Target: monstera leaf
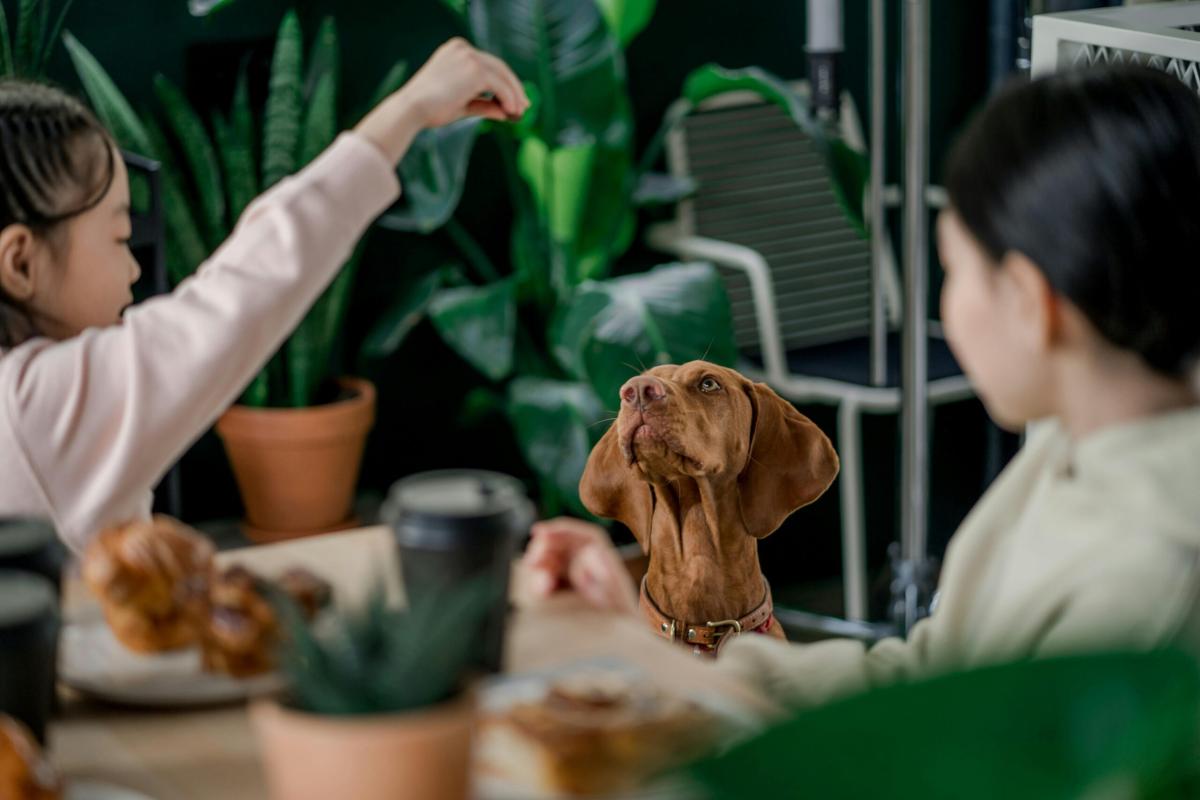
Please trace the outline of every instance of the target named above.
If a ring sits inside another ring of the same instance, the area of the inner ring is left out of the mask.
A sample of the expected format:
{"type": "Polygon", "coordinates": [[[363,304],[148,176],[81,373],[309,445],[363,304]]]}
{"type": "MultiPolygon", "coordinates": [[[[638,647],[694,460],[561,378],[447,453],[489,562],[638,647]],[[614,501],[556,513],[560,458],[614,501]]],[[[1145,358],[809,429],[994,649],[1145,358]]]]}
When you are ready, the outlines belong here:
{"type": "MultiPolygon", "coordinates": [[[[578,485],[592,447],[604,430],[598,423],[602,416],[602,405],[586,383],[558,381],[534,377],[519,377],[510,382],[508,389],[508,413],[527,463],[535,470],[543,485],[543,497],[558,495],[572,512],[586,515],[586,510],[578,498],[578,485]]],[[[556,513],[557,509],[546,509],[547,513],[556,513]]]]}
{"type": "Polygon", "coordinates": [[[663,265],[649,272],[598,282],[584,282],[552,323],[551,340],[556,358],[569,373],[589,382],[605,405],[616,408],[619,389],[629,378],[657,364],[703,359],[731,365],[736,357],[728,299],[721,280],[712,267],[705,264],[663,265]]]}
{"type": "Polygon", "coordinates": [[[516,321],[515,289],[511,278],[481,287],[469,286],[443,289],[429,303],[429,316],[444,341],[475,368],[494,381],[502,380],[512,372],[516,321]]]}

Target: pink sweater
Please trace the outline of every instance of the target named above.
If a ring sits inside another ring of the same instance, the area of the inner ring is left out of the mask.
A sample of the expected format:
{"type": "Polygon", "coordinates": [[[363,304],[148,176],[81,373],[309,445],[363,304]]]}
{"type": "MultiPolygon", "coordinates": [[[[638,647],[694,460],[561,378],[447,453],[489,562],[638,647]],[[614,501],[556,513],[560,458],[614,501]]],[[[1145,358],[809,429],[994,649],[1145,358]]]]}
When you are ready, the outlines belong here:
{"type": "Polygon", "coordinates": [[[38,337],[0,355],[0,516],[26,515],[49,518],[70,547],[78,551],[102,527],[149,515],[152,486],[237,397],[328,285],[372,220],[397,198],[399,187],[394,168],[372,144],[354,133],[345,133],[308,167],[272,188],[247,209],[230,238],[177,290],[127,310],[122,325],[90,330],[61,343],[38,337]]]}

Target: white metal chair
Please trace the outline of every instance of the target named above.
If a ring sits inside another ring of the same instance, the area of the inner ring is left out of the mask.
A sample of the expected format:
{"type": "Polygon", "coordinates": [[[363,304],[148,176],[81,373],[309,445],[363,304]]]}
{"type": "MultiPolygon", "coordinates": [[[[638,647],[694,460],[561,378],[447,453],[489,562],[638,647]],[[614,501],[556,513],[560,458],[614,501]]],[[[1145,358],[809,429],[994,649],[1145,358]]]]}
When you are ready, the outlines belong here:
{"type": "MultiPolygon", "coordinates": [[[[679,203],[675,220],[650,228],[647,243],[678,258],[712,262],[723,276],[732,305],[734,328],[744,374],[767,383],[792,402],[830,404],[838,407],[838,449],[842,467],[839,485],[842,520],[844,609],[847,620],[866,621],[868,609],[861,424],[863,413],[894,413],[900,409],[900,285],[890,245],[879,281],[872,281],[871,248],[846,219],[834,197],[825,164],[809,138],[779,108],[748,92],[729,92],[706,101],[671,134],[666,145],[670,173],[697,181],[696,196],[679,203]],[[876,293],[881,293],[890,329],[882,352],[887,374],[872,376],[871,314],[876,293]]],[[[931,406],[974,396],[934,323],[930,323],[928,394],[931,406]]],[[[863,150],[861,129],[853,104],[844,95],[839,119],[844,138],[853,147],[863,150]]],[[[886,236],[886,226],[879,225],[876,235],[886,236]]]]}

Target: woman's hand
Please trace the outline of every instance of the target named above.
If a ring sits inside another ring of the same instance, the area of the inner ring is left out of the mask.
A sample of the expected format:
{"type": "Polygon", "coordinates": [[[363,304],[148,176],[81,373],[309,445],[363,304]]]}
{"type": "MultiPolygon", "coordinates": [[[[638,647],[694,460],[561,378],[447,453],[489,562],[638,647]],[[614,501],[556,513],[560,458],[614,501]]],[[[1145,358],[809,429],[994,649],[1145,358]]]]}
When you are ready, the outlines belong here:
{"type": "Polygon", "coordinates": [[[637,608],[637,591],[624,564],[606,531],[598,526],[572,518],[559,518],[535,524],[532,530],[532,540],[522,561],[530,574],[532,588],[536,595],[547,596],[561,589],[574,589],[596,608],[633,614],[637,608]]]}
{"type": "Polygon", "coordinates": [[[496,57],[478,50],[460,37],[444,43],[404,86],[376,106],[356,127],[356,131],[371,141],[391,160],[398,163],[420,129],[445,125],[467,116],[480,116],[499,121],[519,119],[530,105],[522,85],[509,67],[496,57]]]}

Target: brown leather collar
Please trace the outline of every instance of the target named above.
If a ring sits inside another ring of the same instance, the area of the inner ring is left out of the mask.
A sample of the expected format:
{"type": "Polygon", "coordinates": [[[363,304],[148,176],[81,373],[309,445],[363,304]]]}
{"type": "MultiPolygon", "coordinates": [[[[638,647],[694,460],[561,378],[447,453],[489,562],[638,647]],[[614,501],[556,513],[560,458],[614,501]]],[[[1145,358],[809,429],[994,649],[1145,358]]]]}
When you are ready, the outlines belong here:
{"type": "Polygon", "coordinates": [[[642,578],[639,605],[646,618],[652,623],[655,633],[669,640],[692,646],[695,653],[715,655],[730,634],[735,636],[762,628],[772,620],[773,606],[769,585],[764,576],[764,599],[757,607],[739,619],[707,621],[702,624],[674,619],[662,612],[648,592],[646,577],[642,578]]]}

